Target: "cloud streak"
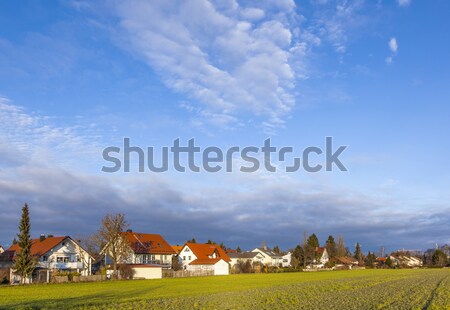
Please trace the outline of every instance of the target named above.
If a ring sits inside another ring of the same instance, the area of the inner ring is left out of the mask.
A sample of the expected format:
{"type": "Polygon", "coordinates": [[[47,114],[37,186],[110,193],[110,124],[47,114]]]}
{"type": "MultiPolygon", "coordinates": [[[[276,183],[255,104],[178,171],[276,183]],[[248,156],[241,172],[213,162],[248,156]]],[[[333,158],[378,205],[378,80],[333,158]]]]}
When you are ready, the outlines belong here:
{"type": "Polygon", "coordinates": [[[169,88],[189,96],[192,103],[199,107],[203,120],[209,120],[221,126],[236,126],[242,121],[256,116],[264,119],[268,126],[282,126],[285,117],[295,104],[294,86],[296,73],[292,65],[293,49],[296,45],[292,31],[295,26],[289,19],[295,18],[295,5],[293,1],[276,2],[269,6],[243,7],[235,2],[220,3],[200,1],[162,2],[139,1],[131,3],[125,1],[116,5],[115,12],[119,18],[119,26],[124,44],[159,74],[169,88]]]}

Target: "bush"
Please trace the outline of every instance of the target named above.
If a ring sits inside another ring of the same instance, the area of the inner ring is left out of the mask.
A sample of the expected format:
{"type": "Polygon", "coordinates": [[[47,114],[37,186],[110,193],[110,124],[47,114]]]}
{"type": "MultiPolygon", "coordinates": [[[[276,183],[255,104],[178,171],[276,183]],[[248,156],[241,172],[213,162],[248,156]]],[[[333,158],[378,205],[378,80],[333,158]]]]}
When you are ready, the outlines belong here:
{"type": "Polygon", "coordinates": [[[118,268],[120,275],[121,278],[124,279],[133,279],[135,272],[131,267],[130,265],[126,264],[120,264],[118,268]]]}
{"type": "Polygon", "coordinates": [[[242,261],[244,260],[238,260],[237,264],[235,266],[236,273],[254,273],[254,270],[253,265],[250,260],[242,261]]]}

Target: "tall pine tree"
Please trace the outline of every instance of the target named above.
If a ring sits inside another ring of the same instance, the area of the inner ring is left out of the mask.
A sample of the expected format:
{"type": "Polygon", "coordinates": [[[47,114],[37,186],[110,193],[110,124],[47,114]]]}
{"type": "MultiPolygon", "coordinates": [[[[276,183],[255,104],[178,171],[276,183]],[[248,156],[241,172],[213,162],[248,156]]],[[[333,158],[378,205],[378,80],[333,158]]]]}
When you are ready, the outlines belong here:
{"type": "Polygon", "coordinates": [[[327,240],[326,243],[326,248],[330,259],[336,257],[337,251],[337,246],[334,237],[331,235],[330,235],[327,240]]]}
{"type": "Polygon", "coordinates": [[[22,209],[22,217],[19,225],[18,244],[20,248],[17,254],[15,255],[13,269],[15,269],[16,274],[20,275],[22,284],[24,284],[26,279],[31,276],[34,270],[35,266],[35,261],[31,255],[31,247],[30,228],[30,224],[29,209],[26,203],[22,209]]]}
{"type": "Polygon", "coordinates": [[[356,243],[355,247],[354,258],[358,260],[358,262],[361,262],[363,260],[363,256],[360,244],[358,243],[356,243]]]}

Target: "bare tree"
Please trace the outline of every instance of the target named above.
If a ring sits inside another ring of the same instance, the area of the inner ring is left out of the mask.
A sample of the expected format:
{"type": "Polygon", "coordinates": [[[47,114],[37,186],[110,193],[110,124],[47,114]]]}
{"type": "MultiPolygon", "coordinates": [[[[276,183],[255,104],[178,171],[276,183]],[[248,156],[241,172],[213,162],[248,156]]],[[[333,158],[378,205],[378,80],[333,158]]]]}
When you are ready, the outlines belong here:
{"type": "Polygon", "coordinates": [[[338,238],[337,251],[336,256],[338,257],[342,257],[347,256],[347,249],[346,249],[344,240],[343,236],[339,236],[338,238]]]}
{"type": "Polygon", "coordinates": [[[308,247],[307,242],[307,234],[306,229],[303,234],[303,240],[302,244],[303,254],[303,268],[306,268],[307,260],[308,247]]]}
{"type": "Polygon", "coordinates": [[[115,215],[107,214],[102,220],[101,226],[97,234],[97,238],[99,246],[103,246],[101,253],[107,255],[111,258],[113,266],[113,277],[117,279],[117,273],[118,265],[124,262],[130,253],[130,246],[127,240],[121,234],[127,229],[128,225],[125,219],[125,214],[113,214],[115,215]]]}

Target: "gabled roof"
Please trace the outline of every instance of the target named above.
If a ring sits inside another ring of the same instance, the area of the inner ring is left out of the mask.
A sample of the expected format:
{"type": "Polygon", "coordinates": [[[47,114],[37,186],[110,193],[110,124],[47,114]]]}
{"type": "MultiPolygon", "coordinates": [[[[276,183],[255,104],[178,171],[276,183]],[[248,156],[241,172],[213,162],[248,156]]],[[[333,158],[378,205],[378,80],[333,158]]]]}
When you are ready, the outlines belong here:
{"type": "Polygon", "coordinates": [[[282,258],[282,255],[280,254],[278,254],[271,250],[267,248],[268,249],[264,248],[257,248],[253,251],[257,250],[271,257],[272,258],[282,258]]]}
{"type": "Polygon", "coordinates": [[[173,245],[171,246],[176,253],[179,254],[183,248],[183,246],[175,245],[173,245]]]}
{"type": "Polygon", "coordinates": [[[316,247],[316,252],[319,254],[323,254],[325,252],[326,248],[324,247],[316,247]]]}
{"type": "Polygon", "coordinates": [[[351,257],[336,257],[335,259],[340,262],[347,265],[356,264],[358,264],[358,261],[355,259],[351,257]]]}
{"type": "Polygon", "coordinates": [[[226,253],[221,247],[215,244],[206,244],[190,243],[186,243],[184,247],[183,248],[188,245],[189,248],[197,258],[197,259],[190,263],[191,264],[198,260],[208,260],[210,261],[215,260],[209,257],[214,253],[216,253],[217,258],[220,258],[227,262],[231,261],[229,257],[226,253]]]}
{"type": "Polygon", "coordinates": [[[240,253],[227,253],[228,256],[232,259],[252,259],[258,255],[260,253],[256,252],[244,252],[240,253]]]}
{"type": "MultiPolygon", "coordinates": [[[[38,239],[31,239],[31,255],[34,256],[39,257],[43,255],[48,252],[59,244],[66,239],[72,239],[68,236],[62,236],[58,237],[48,237],[42,240],[38,239]]],[[[20,248],[18,244],[13,244],[8,250],[3,253],[5,256],[9,256],[12,259],[17,251],[18,252],[20,248]]]]}
{"type": "Polygon", "coordinates": [[[157,234],[150,234],[130,232],[123,232],[122,234],[126,239],[129,243],[132,250],[137,254],[176,254],[175,250],[171,247],[161,235],[157,234]]]}

